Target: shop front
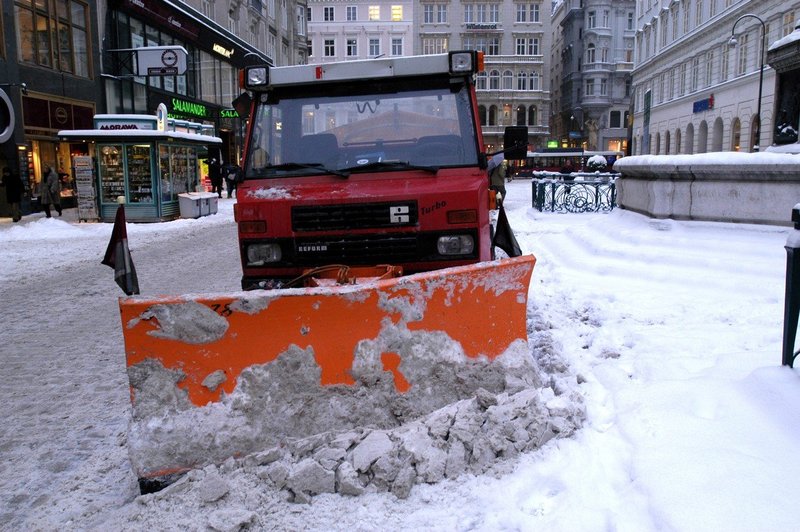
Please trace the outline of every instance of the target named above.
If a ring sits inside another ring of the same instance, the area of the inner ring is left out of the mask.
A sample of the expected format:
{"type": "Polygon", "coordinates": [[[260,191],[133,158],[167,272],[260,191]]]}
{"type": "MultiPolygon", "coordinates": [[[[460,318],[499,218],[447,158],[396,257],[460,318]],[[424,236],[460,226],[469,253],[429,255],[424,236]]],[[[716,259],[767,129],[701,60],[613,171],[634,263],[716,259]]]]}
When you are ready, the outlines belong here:
{"type": "Polygon", "coordinates": [[[58,135],[63,141],[86,143],[95,161],[95,181],[97,216],[101,221],[114,222],[118,203],[125,204],[127,220],[134,222],[156,222],[174,219],[180,216],[180,194],[200,190],[202,168],[209,151],[222,143],[206,126],[169,120],[159,121],[156,116],[138,115],[97,115],[94,119],[95,130],[61,130],[58,135]]]}

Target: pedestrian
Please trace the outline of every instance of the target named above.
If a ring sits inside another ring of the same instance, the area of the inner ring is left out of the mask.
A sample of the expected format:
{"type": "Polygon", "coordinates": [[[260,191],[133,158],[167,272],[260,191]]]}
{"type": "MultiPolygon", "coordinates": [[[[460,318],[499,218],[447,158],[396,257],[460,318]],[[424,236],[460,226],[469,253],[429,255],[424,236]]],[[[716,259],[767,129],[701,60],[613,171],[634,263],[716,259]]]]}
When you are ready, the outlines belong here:
{"type": "Polygon", "coordinates": [[[2,184],[5,188],[7,201],[10,205],[13,222],[19,222],[21,218],[20,202],[24,186],[19,176],[11,171],[9,167],[3,168],[2,177],[2,184]]]}
{"type": "Polygon", "coordinates": [[[506,164],[503,152],[495,155],[489,160],[488,167],[488,171],[490,184],[489,188],[498,192],[498,202],[502,202],[502,201],[506,194],[505,179],[506,181],[506,164]]]}
{"type": "Polygon", "coordinates": [[[209,171],[209,177],[211,182],[212,188],[211,193],[217,193],[219,198],[223,197],[222,196],[222,182],[223,180],[221,170],[221,163],[215,158],[213,158],[208,161],[209,171]]]}
{"type": "Polygon", "coordinates": [[[236,188],[238,180],[239,174],[241,170],[239,166],[234,164],[228,164],[224,166],[224,171],[227,193],[227,198],[231,198],[236,188]]]}
{"type": "Polygon", "coordinates": [[[61,217],[62,213],[62,209],[60,199],[60,195],[61,189],[59,177],[55,171],[51,166],[47,165],[43,169],[44,176],[40,184],[40,203],[45,212],[47,218],[51,218],[51,204],[61,217]]]}

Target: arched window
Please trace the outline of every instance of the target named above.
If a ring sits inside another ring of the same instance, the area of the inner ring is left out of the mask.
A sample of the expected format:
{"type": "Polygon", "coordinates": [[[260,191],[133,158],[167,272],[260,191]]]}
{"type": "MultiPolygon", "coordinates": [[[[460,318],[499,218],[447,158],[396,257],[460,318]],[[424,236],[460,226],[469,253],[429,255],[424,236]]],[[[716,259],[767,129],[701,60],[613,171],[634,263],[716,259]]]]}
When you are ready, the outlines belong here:
{"type": "Polygon", "coordinates": [[[723,121],[721,117],[718,117],[714,123],[712,137],[712,151],[717,152],[722,151],[723,135],[724,126],[723,125],[723,121]]]}
{"type": "Polygon", "coordinates": [[[738,117],[733,120],[731,128],[731,151],[740,151],[741,147],[741,123],[738,117]]]}
{"type": "Polygon", "coordinates": [[[660,155],[660,146],[661,138],[660,133],[656,133],[655,138],[655,144],[652,151],[653,151],[655,155],[660,155]]]}
{"type": "Polygon", "coordinates": [[[502,90],[513,90],[513,74],[511,70],[505,70],[502,75],[502,90]]]}
{"type": "Polygon", "coordinates": [[[499,90],[500,86],[500,73],[496,70],[492,70],[489,74],[489,90],[499,90]]]}
{"type": "Polygon", "coordinates": [[[537,108],[535,105],[531,105],[528,109],[528,125],[537,125],[538,116],[537,108]]]}
{"type": "Polygon", "coordinates": [[[681,131],[678,127],[675,132],[675,153],[680,155],[681,151],[681,131]]]}
{"type": "Polygon", "coordinates": [[[538,72],[530,72],[530,82],[529,86],[531,91],[537,91],[541,90],[540,85],[540,76],[538,72]]]}
{"type": "Polygon", "coordinates": [[[493,105],[489,107],[488,126],[492,126],[497,125],[497,106],[493,105]]]}
{"type": "Polygon", "coordinates": [[[664,154],[669,156],[670,152],[670,148],[671,134],[669,130],[668,129],[665,133],[665,141],[664,154]]]}
{"type": "Polygon", "coordinates": [[[518,90],[522,91],[527,90],[527,73],[525,72],[519,72],[517,76],[517,90],[518,90]]]}
{"type": "Polygon", "coordinates": [[[487,110],[485,106],[483,105],[479,105],[478,108],[479,117],[480,123],[483,127],[487,125],[486,118],[487,120],[487,110]]]}
{"type": "Polygon", "coordinates": [[[694,131],[693,124],[689,123],[686,129],[686,136],[684,153],[688,154],[692,154],[694,149],[694,131]]]}
{"type": "Polygon", "coordinates": [[[586,63],[589,64],[595,63],[596,57],[596,48],[594,44],[590,44],[587,46],[586,57],[586,63]]]}
{"type": "Polygon", "coordinates": [[[751,122],[750,135],[751,139],[750,146],[751,144],[750,151],[752,152],[760,150],[759,144],[760,116],[756,114],[752,118],[751,122]]]}
{"type": "Polygon", "coordinates": [[[704,120],[700,122],[699,130],[697,148],[697,153],[706,153],[708,148],[708,127],[707,122],[704,120]]]}
{"type": "Polygon", "coordinates": [[[516,120],[515,125],[522,126],[526,125],[526,109],[524,105],[519,105],[516,110],[516,120]]]}
{"type": "Polygon", "coordinates": [[[487,88],[487,74],[484,70],[484,72],[480,72],[477,76],[476,87],[477,90],[486,90],[487,88]]]}

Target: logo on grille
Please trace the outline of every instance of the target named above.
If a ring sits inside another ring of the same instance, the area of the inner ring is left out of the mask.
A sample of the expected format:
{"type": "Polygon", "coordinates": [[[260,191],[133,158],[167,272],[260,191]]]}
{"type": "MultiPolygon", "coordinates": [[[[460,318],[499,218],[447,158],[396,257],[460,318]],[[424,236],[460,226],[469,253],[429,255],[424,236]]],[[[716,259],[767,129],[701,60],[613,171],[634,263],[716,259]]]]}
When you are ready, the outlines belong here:
{"type": "Polygon", "coordinates": [[[323,244],[302,244],[298,245],[298,252],[304,253],[309,252],[324,252],[328,250],[327,245],[323,244]]]}
{"type": "Polygon", "coordinates": [[[390,206],[390,223],[396,224],[409,223],[410,219],[409,212],[409,206],[405,205],[406,206],[390,206]]]}

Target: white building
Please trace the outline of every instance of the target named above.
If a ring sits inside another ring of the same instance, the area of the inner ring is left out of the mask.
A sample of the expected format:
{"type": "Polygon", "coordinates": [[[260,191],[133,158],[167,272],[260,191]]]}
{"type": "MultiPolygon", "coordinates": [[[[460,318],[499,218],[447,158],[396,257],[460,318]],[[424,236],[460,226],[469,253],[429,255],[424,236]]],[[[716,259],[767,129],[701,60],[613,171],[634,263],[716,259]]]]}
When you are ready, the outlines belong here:
{"type": "Polygon", "coordinates": [[[370,0],[308,0],[308,26],[309,62],[316,63],[373,58],[381,56],[401,56],[413,54],[413,2],[408,0],[399,0],[390,2],[370,0]]]}
{"type": "Polygon", "coordinates": [[[775,125],[774,110],[775,72],[766,65],[766,51],[770,44],[793,31],[800,2],[773,0],[637,0],[637,23],[636,64],[633,77],[635,94],[632,154],[648,154],[701,153],[711,151],[753,151],[771,145],[775,125]],[[730,42],[732,34],[736,37],[734,47],[730,42]]]}

